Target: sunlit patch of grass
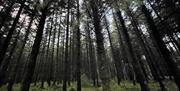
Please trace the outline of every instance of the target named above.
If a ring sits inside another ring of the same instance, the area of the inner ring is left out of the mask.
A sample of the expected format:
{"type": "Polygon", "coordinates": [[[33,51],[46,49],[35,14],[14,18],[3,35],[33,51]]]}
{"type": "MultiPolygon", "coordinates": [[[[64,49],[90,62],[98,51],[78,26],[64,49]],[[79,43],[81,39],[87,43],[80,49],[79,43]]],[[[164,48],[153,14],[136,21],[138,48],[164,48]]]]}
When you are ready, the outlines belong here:
{"type": "Polygon", "coordinates": [[[111,87],[112,91],[139,91],[140,90],[140,86],[138,84],[134,86],[133,84],[127,81],[122,81],[120,85],[119,85],[115,82],[111,82],[111,87]]]}
{"type": "Polygon", "coordinates": [[[176,85],[173,81],[167,81],[167,80],[164,82],[168,90],[169,91],[179,91],[176,89],[178,89],[176,85]]]}

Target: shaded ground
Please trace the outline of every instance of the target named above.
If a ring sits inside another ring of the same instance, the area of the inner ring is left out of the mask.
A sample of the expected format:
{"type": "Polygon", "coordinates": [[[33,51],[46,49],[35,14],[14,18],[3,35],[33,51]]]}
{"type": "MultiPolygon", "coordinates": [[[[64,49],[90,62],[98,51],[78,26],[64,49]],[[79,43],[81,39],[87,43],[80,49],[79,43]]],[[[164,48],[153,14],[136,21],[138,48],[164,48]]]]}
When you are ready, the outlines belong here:
{"type": "MultiPolygon", "coordinates": [[[[140,89],[139,85],[133,86],[133,84],[129,82],[126,81],[122,82],[120,86],[116,85],[118,84],[112,81],[111,85],[112,91],[140,91],[140,89]]],[[[49,87],[46,83],[45,86],[46,87],[42,89],[41,87],[40,89],[40,83],[37,83],[36,87],[35,85],[34,87],[33,83],[30,89],[30,91],[62,91],[62,86],[61,84],[54,86],[49,87]]],[[[102,91],[102,88],[100,87],[96,87],[98,88],[91,86],[92,85],[88,82],[82,82],[82,91],[102,91]]],[[[166,81],[164,82],[168,90],[169,91],[178,91],[175,84],[171,81],[166,81]]],[[[160,91],[160,89],[158,83],[152,82],[150,82],[149,85],[151,89],[151,91],[160,91]]],[[[69,85],[68,91],[76,91],[75,88],[75,83],[73,83],[70,87],[69,85]]],[[[12,91],[20,91],[20,84],[15,84],[13,89],[15,89],[12,91]]],[[[6,91],[7,86],[4,86],[0,88],[0,91],[6,91]]]]}

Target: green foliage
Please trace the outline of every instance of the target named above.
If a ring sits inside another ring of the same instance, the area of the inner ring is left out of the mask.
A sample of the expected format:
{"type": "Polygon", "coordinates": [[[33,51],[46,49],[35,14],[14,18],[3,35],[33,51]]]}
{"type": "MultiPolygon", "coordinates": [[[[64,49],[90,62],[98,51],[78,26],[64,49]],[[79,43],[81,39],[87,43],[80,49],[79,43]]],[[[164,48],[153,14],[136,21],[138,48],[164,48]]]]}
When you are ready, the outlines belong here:
{"type": "Polygon", "coordinates": [[[71,91],[75,91],[77,90],[73,87],[72,87],[68,90],[71,91]]]}
{"type": "Polygon", "coordinates": [[[88,78],[84,73],[81,77],[82,88],[83,87],[87,87],[91,86],[91,84],[88,78]]]}
{"type": "MultiPolygon", "coordinates": [[[[140,86],[138,84],[135,86],[131,83],[127,81],[125,81],[121,82],[120,86],[116,83],[118,82],[112,81],[111,83],[111,87],[112,91],[140,91],[140,86]]],[[[60,84],[53,86],[50,87],[46,84],[48,83],[45,83],[44,88],[40,88],[40,83],[37,83],[37,84],[35,87],[32,83],[30,90],[31,91],[62,91],[62,84],[60,84]]],[[[102,87],[93,87],[88,80],[85,81],[87,81],[86,85],[82,84],[82,91],[102,91],[102,87]]],[[[168,90],[169,91],[178,91],[176,86],[174,82],[170,81],[164,81],[165,84],[168,90]]],[[[151,88],[151,91],[160,91],[160,88],[158,83],[152,81],[152,82],[149,83],[149,87],[151,88]]],[[[68,87],[68,91],[76,91],[76,83],[74,83],[76,82],[72,83],[72,85],[68,87]]],[[[22,85],[18,84],[15,84],[13,88],[13,91],[20,91],[20,86],[22,85]]],[[[0,91],[6,91],[7,87],[5,86],[4,86],[0,88],[0,91]]],[[[87,77],[83,76],[82,79],[83,77],[83,79],[87,77]]],[[[85,80],[81,81],[84,83],[85,80]]]]}

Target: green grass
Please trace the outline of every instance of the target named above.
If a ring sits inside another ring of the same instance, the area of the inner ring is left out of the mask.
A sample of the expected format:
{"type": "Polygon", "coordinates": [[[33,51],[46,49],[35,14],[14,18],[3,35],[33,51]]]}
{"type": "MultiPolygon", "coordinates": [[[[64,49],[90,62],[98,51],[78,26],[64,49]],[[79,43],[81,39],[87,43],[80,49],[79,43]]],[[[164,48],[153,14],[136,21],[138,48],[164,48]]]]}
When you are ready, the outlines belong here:
{"type": "MultiPolygon", "coordinates": [[[[118,84],[116,82],[112,81],[111,83],[111,87],[112,91],[140,91],[140,86],[138,84],[135,86],[131,83],[127,81],[123,81],[119,87],[118,84]]],[[[32,84],[30,88],[30,91],[62,91],[62,84],[56,85],[57,86],[53,86],[49,87],[46,83],[43,89],[41,88],[40,87],[40,83],[36,83],[38,84],[35,86],[32,84]]],[[[82,91],[102,91],[102,87],[94,87],[90,84],[91,83],[87,81],[85,82],[82,81],[82,91]]],[[[166,81],[164,82],[168,90],[169,91],[178,91],[176,85],[171,81],[166,81]]],[[[159,84],[154,82],[150,82],[149,85],[149,86],[151,90],[152,91],[160,91],[159,84]]],[[[68,91],[76,91],[76,88],[75,83],[72,83],[71,86],[68,87],[68,91]]],[[[13,91],[20,91],[20,89],[21,85],[19,84],[15,84],[13,88],[13,91]]],[[[6,91],[7,86],[6,85],[2,87],[1,86],[0,91],[6,91]]]]}

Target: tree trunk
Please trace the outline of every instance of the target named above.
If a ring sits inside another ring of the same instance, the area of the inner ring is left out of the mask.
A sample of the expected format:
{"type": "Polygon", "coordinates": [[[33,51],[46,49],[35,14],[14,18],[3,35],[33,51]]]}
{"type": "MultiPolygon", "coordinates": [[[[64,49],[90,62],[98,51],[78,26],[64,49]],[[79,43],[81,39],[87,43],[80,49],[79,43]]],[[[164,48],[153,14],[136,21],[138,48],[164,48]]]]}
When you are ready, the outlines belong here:
{"type": "Polygon", "coordinates": [[[70,0],[68,0],[68,4],[67,15],[67,24],[66,33],[66,37],[65,50],[65,58],[64,62],[65,61],[64,66],[64,70],[63,74],[64,72],[63,83],[63,91],[67,91],[67,83],[68,77],[67,79],[68,75],[68,71],[67,73],[69,64],[68,59],[68,49],[69,35],[69,18],[70,14],[69,16],[70,12],[70,0]]]}
{"type": "Polygon", "coordinates": [[[88,40],[89,47],[88,45],[89,55],[89,57],[91,70],[90,74],[91,72],[91,77],[93,81],[93,85],[95,86],[99,85],[95,82],[99,82],[97,80],[98,77],[97,74],[98,76],[97,71],[97,65],[95,55],[96,55],[94,46],[92,40],[91,36],[91,32],[89,28],[90,27],[88,21],[86,25],[88,26],[86,28],[88,40]]]}
{"type": "Polygon", "coordinates": [[[4,42],[1,48],[0,49],[0,67],[1,65],[1,64],[5,56],[7,50],[10,43],[10,41],[12,37],[13,33],[15,30],[15,29],[20,17],[20,15],[25,5],[26,0],[23,0],[20,7],[15,19],[14,20],[14,21],[11,28],[10,29],[6,38],[4,41],[4,42]]]}
{"type": "Polygon", "coordinates": [[[116,72],[118,83],[119,86],[122,78],[123,71],[122,73],[122,68],[123,70],[122,66],[122,59],[120,57],[118,52],[120,51],[117,51],[117,47],[116,50],[114,46],[113,47],[112,39],[110,38],[112,38],[110,33],[108,25],[108,22],[105,16],[104,23],[105,21],[105,25],[108,35],[109,40],[111,51],[113,60],[115,63],[115,65],[117,72],[116,72]]]}
{"type": "Polygon", "coordinates": [[[42,11],[42,13],[38,28],[38,31],[37,29],[36,35],[32,49],[29,60],[29,63],[27,67],[28,67],[23,80],[22,85],[21,91],[29,91],[30,85],[34,71],[37,57],[39,50],[42,38],[44,26],[47,14],[47,8],[49,7],[45,7],[42,11]]]}
{"type": "Polygon", "coordinates": [[[81,43],[80,38],[81,40],[80,27],[79,29],[80,23],[80,17],[79,4],[79,0],[76,0],[77,4],[77,20],[78,22],[76,34],[77,40],[76,48],[77,50],[77,61],[76,59],[77,63],[76,66],[77,64],[76,68],[77,66],[77,91],[81,91],[81,56],[80,58],[81,54],[80,55],[81,51],[81,43]]]}
{"type": "Polygon", "coordinates": [[[134,25],[134,31],[138,40],[138,42],[141,46],[141,48],[142,48],[144,53],[146,57],[146,59],[150,66],[151,70],[153,70],[155,73],[155,77],[156,75],[155,79],[156,77],[158,81],[162,90],[163,91],[164,91],[165,87],[165,86],[162,81],[158,74],[157,68],[156,70],[154,63],[153,62],[153,61],[157,61],[151,57],[149,53],[147,48],[146,47],[142,37],[140,36],[144,34],[141,33],[142,29],[141,32],[138,27],[139,27],[138,24],[137,20],[135,19],[132,13],[128,7],[128,14],[130,15],[132,22],[133,27],[134,25]]]}
{"type": "Polygon", "coordinates": [[[11,76],[8,82],[8,91],[12,91],[12,87],[14,83],[16,75],[17,75],[18,68],[20,64],[21,59],[23,52],[24,49],[27,41],[28,39],[28,37],[30,33],[31,28],[34,18],[34,13],[36,12],[33,12],[33,15],[31,17],[30,22],[27,29],[25,34],[25,38],[23,40],[22,45],[20,49],[19,55],[16,62],[15,67],[14,67],[12,72],[13,72],[11,75],[11,76]]]}
{"type": "MultiPolygon", "coordinates": [[[[62,27],[61,29],[61,23],[59,24],[58,35],[57,46],[56,59],[58,64],[57,68],[59,68],[61,65],[61,60],[62,62],[61,57],[61,52],[59,51],[60,47],[60,43],[59,45],[60,41],[61,31],[62,27]]],[[[61,78],[61,76],[60,78],[58,73],[57,77],[58,76],[58,80],[62,79],[61,78]]],[[[56,72],[60,73],[62,72],[58,69],[58,71],[56,72]]],[[[63,15],[60,15],[60,22],[61,20],[61,16],[63,15]]],[[[60,12],[62,11],[61,9],[60,12]]]]}
{"type": "Polygon", "coordinates": [[[127,32],[128,31],[125,25],[125,23],[121,14],[121,11],[119,11],[117,12],[117,16],[118,16],[121,23],[123,29],[121,33],[122,33],[122,36],[125,41],[124,42],[125,46],[126,45],[125,51],[128,56],[129,54],[129,57],[127,57],[130,62],[132,62],[132,65],[134,69],[134,73],[135,71],[137,81],[139,82],[141,87],[141,91],[150,91],[150,90],[144,76],[142,69],[140,67],[140,63],[138,62],[136,57],[133,51],[131,43],[129,36],[127,32]]]}
{"type": "Polygon", "coordinates": [[[15,48],[17,47],[18,41],[21,31],[22,28],[25,21],[26,16],[23,21],[20,26],[21,26],[20,30],[18,30],[18,32],[12,45],[12,47],[8,56],[7,59],[4,60],[4,64],[2,64],[0,71],[1,75],[0,73],[0,86],[3,85],[1,83],[4,83],[5,77],[6,72],[10,63],[12,57],[16,49],[15,48]]]}
{"type": "Polygon", "coordinates": [[[162,55],[167,63],[167,64],[171,71],[173,76],[174,76],[174,79],[177,85],[179,90],[180,90],[180,71],[178,67],[176,62],[175,61],[171,59],[171,55],[164,42],[161,35],[160,34],[158,29],[157,31],[157,29],[154,22],[153,18],[152,18],[150,13],[144,4],[143,6],[142,4],[142,12],[144,13],[147,20],[147,22],[149,25],[149,29],[150,29],[153,36],[156,40],[157,45],[158,43],[158,48],[159,48],[162,54],[162,55]]]}
{"type": "Polygon", "coordinates": [[[91,8],[93,12],[92,17],[93,15],[93,23],[95,31],[96,40],[97,46],[97,56],[99,68],[99,71],[100,77],[102,81],[102,85],[103,91],[110,91],[110,76],[109,67],[109,63],[106,57],[106,54],[104,46],[104,36],[103,38],[101,23],[100,18],[100,14],[99,14],[100,12],[97,5],[94,0],[93,0],[90,2],[91,8]]]}
{"type": "MultiPolygon", "coordinates": [[[[55,85],[56,73],[55,75],[56,69],[56,60],[54,58],[54,52],[55,46],[56,32],[56,25],[54,25],[55,27],[53,32],[53,36],[52,47],[52,53],[51,58],[52,56],[51,65],[50,63],[51,67],[50,69],[52,70],[50,70],[51,72],[50,76],[51,74],[51,80],[53,80],[53,85],[55,85]]],[[[57,18],[56,18],[55,22],[57,22],[57,18]]],[[[57,15],[55,16],[57,17],[57,15]]]]}

